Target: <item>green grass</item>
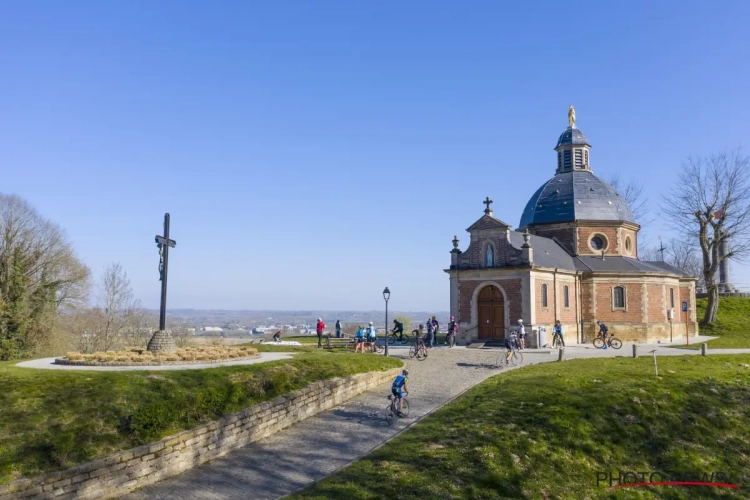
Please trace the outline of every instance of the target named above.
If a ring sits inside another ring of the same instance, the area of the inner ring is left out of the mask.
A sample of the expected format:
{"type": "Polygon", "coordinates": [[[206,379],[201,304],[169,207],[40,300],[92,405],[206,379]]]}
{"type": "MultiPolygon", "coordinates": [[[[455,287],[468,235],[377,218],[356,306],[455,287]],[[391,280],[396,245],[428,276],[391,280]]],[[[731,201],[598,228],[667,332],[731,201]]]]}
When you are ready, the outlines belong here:
{"type": "Polygon", "coordinates": [[[14,362],[0,362],[0,484],[45,472],[69,467],[167,436],[303,387],[315,381],[369,371],[389,369],[401,365],[401,361],[383,356],[303,351],[295,354],[294,359],[252,365],[178,371],[103,372],[83,371],[41,370],[14,367],[14,362]]]}
{"type": "MultiPolygon", "coordinates": [[[[722,498],[749,498],[750,492],[750,367],[737,365],[750,363],[750,356],[664,357],[658,359],[660,379],[655,378],[652,358],[623,358],[570,361],[529,366],[490,378],[366,457],[290,498],[297,499],[420,499],[427,498],[460,499],[528,498],[533,499],[663,498],[676,499],[722,498]],[[611,472],[616,476],[618,471],[661,471],[683,474],[703,480],[703,472],[724,472],[730,482],[740,485],[740,490],[699,487],[666,487],[611,489],[597,482],[597,472],[611,472]]],[[[419,394],[411,394],[412,406],[418,403],[419,394]]]]}
{"type": "MultiPolygon", "coordinates": [[[[709,326],[699,325],[699,331],[701,335],[712,336],[719,336],[719,338],[708,342],[708,348],[750,348],[750,298],[738,297],[721,297],[716,322],[709,326]]],[[[702,319],[706,309],[707,299],[696,299],[698,318],[702,319]]],[[[701,344],[692,344],[688,346],[674,346],[679,348],[699,349],[701,344]]]]}

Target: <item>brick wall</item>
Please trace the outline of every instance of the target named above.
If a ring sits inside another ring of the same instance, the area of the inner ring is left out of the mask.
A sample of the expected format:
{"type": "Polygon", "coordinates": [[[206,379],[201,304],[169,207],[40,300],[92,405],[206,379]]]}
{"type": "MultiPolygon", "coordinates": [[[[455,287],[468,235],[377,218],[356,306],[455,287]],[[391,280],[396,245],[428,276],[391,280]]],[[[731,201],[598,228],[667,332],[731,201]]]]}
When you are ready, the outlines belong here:
{"type": "Polygon", "coordinates": [[[596,290],[596,308],[594,322],[598,319],[604,321],[605,324],[618,322],[641,323],[643,318],[643,293],[641,283],[596,282],[595,286],[596,290]],[[626,310],[612,310],[612,288],[616,286],[623,286],[626,290],[626,310]]]}
{"type": "Polygon", "coordinates": [[[589,239],[595,234],[602,234],[608,239],[605,255],[619,255],[618,244],[618,227],[579,227],[578,234],[578,239],[577,250],[580,255],[591,255],[593,254],[600,255],[601,251],[593,253],[589,245],[589,239]]]}
{"type": "Polygon", "coordinates": [[[495,232],[491,234],[473,234],[468,248],[460,255],[459,262],[462,265],[467,265],[477,267],[484,267],[485,263],[485,245],[488,241],[494,245],[494,261],[495,267],[500,267],[504,265],[519,265],[522,261],[522,251],[512,246],[507,240],[504,232],[501,233],[495,232]]]}
{"type": "Polygon", "coordinates": [[[371,388],[392,380],[402,370],[398,368],[382,372],[373,372],[317,382],[305,388],[249,408],[238,413],[144,446],[119,453],[108,458],[84,464],[74,468],[29,479],[18,480],[6,485],[0,485],[0,500],[23,498],[88,499],[112,498],[123,495],[137,488],[152,484],[224,455],[231,451],[268,436],[286,427],[347,400],[371,388]]]}
{"type": "Polygon", "coordinates": [[[575,282],[558,282],[558,290],[559,312],[558,318],[561,322],[566,324],[570,323],[575,324],[577,320],[576,313],[578,304],[577,303],[576,289],[575,282]],[[569,307],[565,309],[564,298],[564,292],[563,287],[568,286],[569,307]]]}
{"type": "Polygon", "coordinates": [[[648,322],[667,322],[667,310],[669,307],[669,299],[668,292],[662,284],[647,284],[647,296],[648,300],[647,309],[647,318],[648,322]],[[666,293],[666,304],[665,301],[665,291],[666,293]]]}
{"type": "Polygon", "coordinates": [[[637,233],[631,229],[622,228],[621,231],[622,243],[621,241],[622,249],[622,254],[626,256],[633,257],[637,257],[638,254],[637,249],[637,233]],[[626,238],[630,236],[631,244],[631,248],[630,252],[627,251],[626,246],[626,238]]]}
{"type": "Polygon", "coordinates": [[[554,323],[555,313],[553,280],[551,278],[547,279],[542,279],[537,277],[535,280],[535,324],[550,324],[554,323]],[[542,307],[542,286],[547,284],[547,307],[542,307]]]}

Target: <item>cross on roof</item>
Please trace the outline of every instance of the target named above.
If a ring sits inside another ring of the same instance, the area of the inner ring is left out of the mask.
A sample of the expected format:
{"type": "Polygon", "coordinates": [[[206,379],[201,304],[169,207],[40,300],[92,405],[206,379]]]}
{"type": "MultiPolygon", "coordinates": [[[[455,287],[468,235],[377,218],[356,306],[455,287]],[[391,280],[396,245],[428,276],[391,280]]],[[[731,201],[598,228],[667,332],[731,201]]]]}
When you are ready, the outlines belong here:
{"type": "Polygon", "coordinates": [[[490,206],[493,202],[489,197],[485,197],[487,198],[482,203],[486,205],[486,209],[484,210],[485,214],[490,215],[492,214],[492,210],[490,206]]]}

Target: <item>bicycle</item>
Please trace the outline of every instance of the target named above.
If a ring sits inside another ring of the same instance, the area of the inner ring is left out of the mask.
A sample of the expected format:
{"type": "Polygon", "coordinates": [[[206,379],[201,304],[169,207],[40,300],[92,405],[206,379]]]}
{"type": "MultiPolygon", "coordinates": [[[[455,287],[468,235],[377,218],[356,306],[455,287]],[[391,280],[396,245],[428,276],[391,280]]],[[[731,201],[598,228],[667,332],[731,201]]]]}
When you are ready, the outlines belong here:
{"type": "Polygon", "coordinates": [[[395,417],[404,418],[408,416],[409,410],[409,405],[406,396],[408,396],[408,392],[406,392],[404,397],[401,398],[401,416],[398,415],[398,398],[395,398],[392,393],[388,395],[387,398],[390,402],[386,408],[385,415],[386,422],[391,425],[395,417]]]}
{"type": "Polygon", "coordinates": [[[553,348],[563,348],[565,347],[563,343],[562,336],[558,334],[553,333],[553,348]]]}
{"type": "Polygon", "coordinates": [[[422,338],[418,336],[416,344],[410,348],[409,353],[410,358],[415,358],[420,361],[422,361],[426,359],[428,355],[426,347],[424,343],[421,339],[422,338]]]}
{"type": "Polygon", "coordinates": [[[405,333],[402,334],[404,340],[402,341],[399,340],[399,336],[392,332],[391,332],[386,336],[387,342],[391,345],[392,345],[398,341],[400,341],[402,345],[403,344],[409,344],[411,339],[409,335],[405,333]]]}
{"type": "Polygon", "coordinates": [[[519,365],[523,363],[523,356],[517,348],[511,347],[511,350],[505,352],[498,356],[496,363],[496,367],[501,367],[510,365],[515,366],[519,365]]]}
{"type": "MultiPolygon", "coordinates": [[[[616,349],[620,349],[622,346],[622,342],[618,339],[614,337],[608,337],[606,343],[607,346],[616,349]]],[[[602,337],[600,333],[593,341],[593,344],[596,348],[601,349],[604,347],[605,343],[604,339],[602,337]]]]}
{"type": "Polygon", "coordinates": [[[384,345],[378,343],[377,340],[373,341],[368,340],[367,343],[367,348],[366,346],[367,351],[374,353],[383,353],[384,351],[384,345]]]}

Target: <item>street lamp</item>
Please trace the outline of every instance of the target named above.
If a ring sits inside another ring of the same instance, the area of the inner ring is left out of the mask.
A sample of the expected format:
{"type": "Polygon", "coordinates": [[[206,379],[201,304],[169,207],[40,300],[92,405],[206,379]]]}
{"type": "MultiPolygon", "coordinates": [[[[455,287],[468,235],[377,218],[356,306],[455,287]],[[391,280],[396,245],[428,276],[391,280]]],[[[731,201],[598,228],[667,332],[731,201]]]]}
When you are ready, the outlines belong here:
{"type": "Polygon", "coordinates": [[[389,354],[388,349],[388,301],[390,297],[390,291],[387,286],[383,292],[383,297],[385,301],[385,354],[386,358],[389,354]]]}

